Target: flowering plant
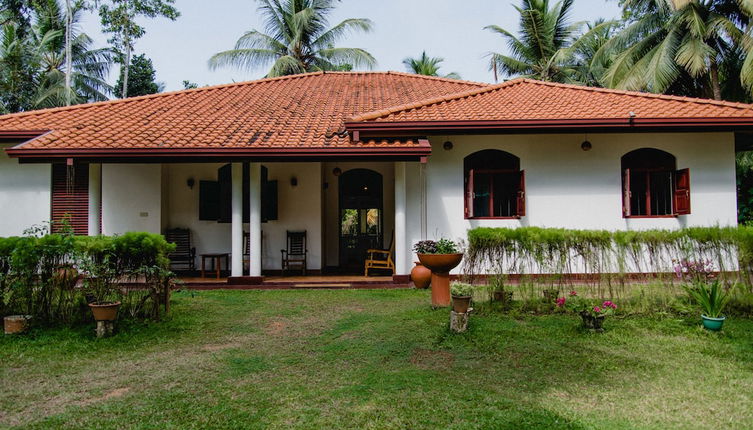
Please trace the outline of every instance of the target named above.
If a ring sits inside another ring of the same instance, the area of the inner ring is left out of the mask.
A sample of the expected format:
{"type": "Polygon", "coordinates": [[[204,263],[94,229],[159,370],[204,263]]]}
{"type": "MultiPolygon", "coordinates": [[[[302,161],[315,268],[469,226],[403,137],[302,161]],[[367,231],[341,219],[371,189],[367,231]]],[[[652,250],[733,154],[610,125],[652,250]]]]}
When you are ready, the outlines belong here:
{"type": "Polygon", "coordinates": [[[712,281],[715,277],[714,267],[711,260],[693,260],[683,259],[678,261],[674,260],[675,265],[674,268],[675,273],[678,279],[688,282],[694,283],[712,281]]]}
{"type": "Polygon", "coordinates": [[[417,242],[412,249],[418,254],[454,254],[459,252],[457,244],[451,240],[444,238],[437,241],[431,240],[425,240],[417,242]]]}
{"type": "Polygon", "coordinates": [[[556,306],[583,315],[589,315],[593,317],[612,315],[617,308],[617,307],[613,302],[608,300],[601,302],[595,299],[589,299],[579,296],[576,291],[570,291],[567,297],[561,297],[556,300],[556,306]]]}

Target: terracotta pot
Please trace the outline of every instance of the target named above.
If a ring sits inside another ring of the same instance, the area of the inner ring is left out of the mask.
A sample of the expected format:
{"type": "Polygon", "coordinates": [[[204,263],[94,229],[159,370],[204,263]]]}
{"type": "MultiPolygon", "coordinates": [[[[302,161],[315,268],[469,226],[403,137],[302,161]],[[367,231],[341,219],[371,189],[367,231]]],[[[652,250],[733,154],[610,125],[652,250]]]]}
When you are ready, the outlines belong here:
{"type": "Polygon", "coordinates": [[[450,306],[449,272],[460,263],[463,257],[462,253],[456,254],[417,254],[421,263],[432,271],[431,283],[432,299],[432,307],[445,307],[450,306]]]}
{"type": "Polygon", "coordinates": [[[415,262],[415,267],[411,270],[410,277],[416,288],[423,289],[428,288],[431,282],[431,270],[426,267],[420,262],[415,262]]]}
{"type": "Polygon", "coordinates": [[[463,253],[459,253],[455,254],[417,254],[418,257],[421,263],[435,273],[449,273],[454,268],[459,265],[463,257],[463,253]]]}
{"type": "Polygon", "coordinates": [[[463,314],[467,313],[470,306],[471,296],[460,296],[452,295],[452,301],[453,311],[457,313],[461,313],[463,314]]]}
{"type": "Polygon", "coordinates": [[[512,301],[513,293],[512,291],[494,291],[493,294],[493,300],[497,302],[508,303],[512,301]]]}
{"type": "Polygon", "coordinates": [[[70,290],[74,289],[77,282],[80,276],[78,270],[70,266],[60,266],[53,274],[54,281],[62,288],[66,290],[70,290]]]}
{"type": "Polygon", "coordinates": [[[12,315],[4,317],[4,332],[6,335],[11,334],[18,334],[23,333],[27,331],[29,327],[29,322],[32,317],[31,315],[12,315]]]}
{"type": "Polygon", "coordinates": [[[89,303],[88,307],[89,306],[92,311],[95,321],[116,321],[118,309],[121,304],[122,303],[118,301],[113,303],[89,303]]]}

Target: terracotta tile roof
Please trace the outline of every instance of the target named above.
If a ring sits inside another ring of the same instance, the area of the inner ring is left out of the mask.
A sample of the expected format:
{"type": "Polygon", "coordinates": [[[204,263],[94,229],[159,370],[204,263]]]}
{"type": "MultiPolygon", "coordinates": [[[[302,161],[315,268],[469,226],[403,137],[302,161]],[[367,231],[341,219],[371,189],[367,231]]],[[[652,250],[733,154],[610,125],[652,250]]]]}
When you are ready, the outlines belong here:
{"type": "Polygon", "coordinates": [[[453,95],[442,95],[424,100],[362,114],[352,118],[347,122],[483,121],[526,120],[575,120],[628,118],[632,112],[639,118],[753,118],[753,105],[710,100],[642,93],[545,82],[527,79],[516,79],[500,84],[472,89],[453,95]]]}
{"type": "Polygon", "coordinates": [[[0,116],[0,133],[29,130],[49,130],[49,132],[18,147],[24,150],[43,150],[90,149],[95,150],[150,149],[156,150],[181,149],[224,149],[273,148],[277,149],[296,148],[382,147],[386,145],[416,146],[419,141],[371,141],[352,143],[343,131],[345,119],[361,113],[482,87],[486,84],[394,72],[320,72],[215,86],[118,100],[0,116]]]}

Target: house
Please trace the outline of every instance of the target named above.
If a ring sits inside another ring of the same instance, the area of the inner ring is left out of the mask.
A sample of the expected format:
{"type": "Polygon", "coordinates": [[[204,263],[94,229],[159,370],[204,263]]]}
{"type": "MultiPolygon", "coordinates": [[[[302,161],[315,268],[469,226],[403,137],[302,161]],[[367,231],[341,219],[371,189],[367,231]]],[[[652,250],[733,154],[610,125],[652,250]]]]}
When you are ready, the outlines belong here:
{"type": "Polygon", "coordinates": [[[320,72],[0,116],[0,134],[5,150],[0,161],[0,203],[5,209],[0,235],[18,235],[28,226],[68,216],[77,234],[116,234],[134,230],[161,232],[174,227],[190,228],[197,253],[231,252],[232,274],[256,283],[263,274],[279,272],[287,231],[307,231],[308,268],[315,273],[324,269],[361,270],[365,248],[389,247],[394,238],[397,279],[409,274],[413,259],[411,244],[423,238],[463,238],[467,229],[478,226],[534,226],[617,230],[736,224],[735,150],[750,147],[753,128],[753,105],[601,89],[518,79],[494,85],[392,72],[320,72]],[[245,274],[242,259],[244,237],[249,237],[250,264],[245,274]]]}

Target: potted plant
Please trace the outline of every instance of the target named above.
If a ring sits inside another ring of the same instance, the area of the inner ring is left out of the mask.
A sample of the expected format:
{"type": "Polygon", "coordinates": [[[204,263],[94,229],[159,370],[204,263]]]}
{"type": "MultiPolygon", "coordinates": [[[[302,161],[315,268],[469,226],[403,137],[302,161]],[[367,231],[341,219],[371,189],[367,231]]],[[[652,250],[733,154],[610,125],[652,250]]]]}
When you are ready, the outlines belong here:
{"type": "Polygon", "coordinates": [[[492,300],[498,302],[505,304],[511,303],[513,295],[513,291],[508,291],[505,287],[505,280],[503,275],[499,275],[490,278],[489,285],[492,295],[492,300]]]}
{"type": "Polygon", "coordinates": [[[597,300],[584,298],[578,295],[576,291],[571,291],[567,297],[561,297],[556,300],[556,307],[564,308],[581,316],[583,327],[589,329],[599,332],[603,332],[603,324],[606,317],[613,314],[617,307],[612,301],[604,301],[600,303],[597,300]]]}
{"type": "Polygon", "coordinates": [[[709,284],[701,282],[697,282],[691,286],[684,286],[688,293],[700,307],[702,311],[701,317],[704,328],[713,331],[720,331],[726,318],[722,313],[729,299],[729,293],[721,286],[719,281],[715,280],[709,284]]]}
{"type": "Polygon", "coordinates": [[[80,257],[80,268],[84,276],[84,288],[89,306],[96,321],[114,321],[117,317],[117,313],[121,303],[118,299],[119,291],[116,284],[120,275],[117,265],[110,238],[103,237],[92,238],[84,245],[86,249],[80,257]]]}
{"type": "Polygon", "coordinates": [[[446,307],[450,305],[449,272],[462,262],[463,254],[459,249],[457,244],[451,240],[443,238],[437,241],[429,240],[420,241],[414,245],[414,250],[417,254],[419,261],[425,266],[432,271],[431,283],[432,299],[432,307],[446,307]]]}
{"type": "Polygon", "coordinates": [[[473,286],[469,284],[455,281],[451,284],[450,291],[451,289],[453,311],[457,313],[467,313],[471,302],[473,290],[473,286]]]}

